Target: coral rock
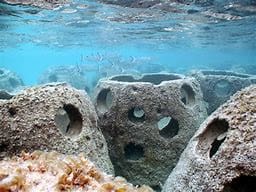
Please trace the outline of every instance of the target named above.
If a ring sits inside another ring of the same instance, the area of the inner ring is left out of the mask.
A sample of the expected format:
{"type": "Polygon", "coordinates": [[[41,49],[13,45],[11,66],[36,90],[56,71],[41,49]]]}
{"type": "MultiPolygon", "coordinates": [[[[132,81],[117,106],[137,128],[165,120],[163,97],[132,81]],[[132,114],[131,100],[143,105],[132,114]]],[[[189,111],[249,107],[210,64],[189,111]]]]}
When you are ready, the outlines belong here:
{"type": "Polygon", "coordinates": [[[82,155],[78,156],[67,156],[54,152],[47,153],[36,151],[30,154],[28,153],[23,153],[20,157],[16,157],[11,159],[7,159],[0,162],[0,192],[34,192],[36,191],[45,192],[49,191],[54,192],[68,191],[77,192],[108,192],[112,191],[119,192],[154,192],[148,187],[144,186],[137,188],[132,185],[127,183],[125,179],[118,177],[115,178],[102,172],[91,162],[82,155]]]}
{"type": "Polygon", "coordinates": [[[168,192],[172,191],[179,192],[243,192],[254,192],[256,188],[256,141],[255,137],[256,127],[256,85],[253,85],[242,90],[235,94],[228,102],[223,105],[209,117],[201,126],[189,143],[187,147],[184,151],[177,165],[169,177],[165,184],[163,192],[168,192]]]}
{"type": "Polygon", "coordinates": [[[9,157],[18,154],[23,150],[30,152],[37,150],[54,150],[63,153],[68,153],[75,154],[83,152],[94,162],[106,171],[112,173],[112,165],[108,155],[106,142],[101,132],[97,127],[97,116],[93,105],[84,91],[80,91],[64,84],[50,84],[27,89],[11,98],[10,100],[2,100],[0,104],[0,159],[7,156],[9,157]]]}

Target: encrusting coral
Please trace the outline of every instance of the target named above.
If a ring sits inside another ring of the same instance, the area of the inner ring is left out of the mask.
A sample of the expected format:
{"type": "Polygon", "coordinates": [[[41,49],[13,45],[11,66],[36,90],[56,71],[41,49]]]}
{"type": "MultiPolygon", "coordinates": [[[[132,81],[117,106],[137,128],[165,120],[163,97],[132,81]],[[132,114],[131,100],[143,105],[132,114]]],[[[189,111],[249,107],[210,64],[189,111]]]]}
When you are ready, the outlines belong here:
{"type": "Polygon", "coordinates": [[[0,162],[0,192],[33,192],[38,191],[42,192],[44,191],[59,192],[63,191],[82,192],[153,192],[153,190],[146,186],[136,187],[129,183],[127,183],[125,179],[120,177],[115,177],[106,174],[98,170],[93,163],[86,159],[82,154],[78,156],[68,156],[55,152],[46,152],[36,151],[32,153],[23,153],[18,157],[14,157],[11,159],[5,159],[0,162]]]}

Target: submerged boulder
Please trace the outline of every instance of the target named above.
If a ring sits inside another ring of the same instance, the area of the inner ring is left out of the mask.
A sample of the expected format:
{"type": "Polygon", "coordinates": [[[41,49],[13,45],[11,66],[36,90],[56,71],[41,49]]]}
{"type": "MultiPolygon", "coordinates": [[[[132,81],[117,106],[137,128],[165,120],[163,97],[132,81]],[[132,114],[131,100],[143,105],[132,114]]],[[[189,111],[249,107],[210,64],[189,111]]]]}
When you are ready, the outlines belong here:
{"type": "Polygon", "coordinates": [[[119,192],[154,192],[149,187],[143,186],[139,188],[135,187],[124,179],[119,177],[115,177],[108,175],[101,171],[91,162],[82,155],[78,156],[64,155],[54,152],[49,153],[37,151],[30,154],[28,153],[23,153],[20,157],[16,157],[11,159],[6,159],[0,162],[0,191],[3,192],[11,191],[42,192],[50,191],[59,192],[63,191],[82,192],[108,192],[112,191],[119,192]]]}
{"type": "Polygon", "coordinates": [[[256,82],[256,77],[251,75],[231,72],[227,71],[217,71],[211,70],[213,71],[196,71],[192,73],[192,76],[196,78],[199,82],[202,90],[204,99],[208,104],[208,114],[210,114],[214,111],[221,105],[227,101],[232,95],[243,88],[244,88],[256,82]]]}
{"type": "Polygon", "coordinates": [[[163,192],[168,192],[172,191],[179,192],[203,192],[207,191],[212,192],[251,192],[255,191],[256,187],[256,141],[255,137],[256,127],[256,85],[253,85],[242,90],[235,94],[228,102],[223,105],[206,120],[190,141],[187,147],[184,151],[177,165],[169,177],[164,186],[163,192]]]}
{"type": "Polygon", "coordinates": [[[25,85],[24,84],[21,78],[16,74],[15,73],[8,70],[4,68],[0,68],[0,90],[3,90],[11,92],[16,90],[17,89],[18,89],[25,85]]]}
{"type": "Polygon", "coordinates": [[[187,143],[199,126],[206,117],[206,111],[199,85],[194,78],[185,78],[182,76],[174,74],[147,74],[139,78],[135,78],[130,75],[115,76],[108,79],[101,79],[96,89],[96,99],[95,104],[99,118],[99,124],[108,143],[111,159],[114,165],[116,174],[124,177],[134,184],[146,184],[157,190],[161,190],[161,185],[167,178],[170,171],[174,167],[187,143]]]}
{"type": "Polygon", "coordinates": [[[8,100],[2,100],[0,104],[0,158],[9,157],[18,154],[23,150],[30,152],[37,150],[55,150],[62,153],[69,154],[85,153],[87,157],[104,170],[110,173],[113,173],[112,165],[108,156],[107,145],[101,132],[97,127],[97,116],[93,105],[84,91],[80,91],[64,84],[50,84],[27,89],[8,100]]]}

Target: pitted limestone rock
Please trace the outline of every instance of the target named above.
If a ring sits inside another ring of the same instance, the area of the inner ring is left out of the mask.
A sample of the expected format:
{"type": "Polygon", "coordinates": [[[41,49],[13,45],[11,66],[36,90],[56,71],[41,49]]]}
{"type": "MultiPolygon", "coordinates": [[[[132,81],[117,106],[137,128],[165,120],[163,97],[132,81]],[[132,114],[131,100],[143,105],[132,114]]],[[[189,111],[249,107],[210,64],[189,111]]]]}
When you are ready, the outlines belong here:
{"type": "Polygon", "coordinates": [[[135,78],[129,75],[115,76],[109,79],[101,79],[96,89],[96,99],[95,103],[98,115],[100,120],[99,124],[107,141],[109,146],[110,156],[117,174],[125,177],[131,182],[135,184],[147,184],[159,191],[160,184],[166,180],[170,172],[178,160],[181,153],[192,136],[206,116],[206,112],[199,85],[193,78],[185,78],[179,75],[173,74],[148,74],[139,78],[135,78]]]}
{"type": "Polygon", "coordinates": [[[16,90],[14,89],[18,89],[24,86],[22,79],[19,77],[14,73],[6,69],[2,68],[0,68],[0,90],[3,90],[11,92],[16,90]]]}
{"type": "Polygon", "coordinates": [[[8,100],[1,100],[0,107],[0,158],[12,156],[18,154],[23,150],[30,152],[37,150],[43,150],[48,151],[53,150],[67,154],[74,154],[83,153],[87,156],[100,167],[109,173],[113,171],[107,150],[107,145],[102,133],[97,127],[97,116],[93,105],[84,91],[80,91],[72,88],[64,84],[50,84],[27,89],[8,100]]]}
{"type": "Polygon", "coordinates": [[[237,93],[226,103],[223,105],[209,117],[202,125],[190,141],[187,147],[184,151],[177,165],[169,177],[165,184],[163,192],[168,192],[172,191],[179,192],[207,192],[205,191],[214,192],[251,192],[255,191],[256,187],[256,141],[255,137],[256,127],[256,85],[252,85],[237,93]]]}
{"type": "Polygon", "coordinates": [[[214,111],[221,105],[227,101],[232,95],[243,88],[244,88],[256,82],[256,77],[251,75],[237,73],[226,71],[199,71],[191,73],[193,74],[191,75],[196,78],[199,82],[202,90],[204,99],[208,104],[208,114],[210,114],[214,111]]]}

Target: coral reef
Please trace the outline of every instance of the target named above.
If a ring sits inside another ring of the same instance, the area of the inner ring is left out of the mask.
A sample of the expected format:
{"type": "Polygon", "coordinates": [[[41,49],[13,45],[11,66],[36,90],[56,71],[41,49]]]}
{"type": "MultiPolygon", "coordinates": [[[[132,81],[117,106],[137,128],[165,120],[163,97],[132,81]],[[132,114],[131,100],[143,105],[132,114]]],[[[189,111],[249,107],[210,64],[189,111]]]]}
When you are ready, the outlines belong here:
{"type": "Polygon", "coordinates": [[[145,184],[149,185],[156,190],[160,190],[162,184],[167,178],[170,172],[175,165],[187,143],[199,126],[206,117],[206,108],[203,102],[199,84],[192,78],[186,78],[176,74],[163,73],[159,74],[146,74],[139,78],[128,75],[115,76],[108,79],[101,79],[95,91],[96,97],[95,104],[99,118],[99,125],[108,143],[111,159],[114,165],[115,171],[118,175],[124,176],[130,182],[137,184],[145,184]]]}
{"type": "Polygon", "coordinates": [[[256,77],[251,75],[237,73],[226,71],[217,71],[211,70],[213,71],[196,71],[192,72],[192,76],[196,78],[199,81],[203,95],[204,100],[208,103],[208,108],[207,110],[209,115],[214,111],[222,104],[226,102],[232,95],[243,88],[244,88],[256,82],[256,77]]]}
{"type": "Polygon", "coordinates": [[[127,183],[125,179],[119,177],[115,177],[106,174],[97,169],[96,166],[82,155],[78,156],[67,156],[54,152],[47,153],[38,151],[31,153],[24,153],[19,157],[0,161],[0,192],[33,192],[38,191],[42,192],[46,191],[57,192],[65,191],[80,192],[108,192],[112,191],[119,192],[154,192],[149,187],[143,186],[139,188],[135,187],[131,184],[127,183]]]}
{"type": "Polygon", "coordinates": [[[168,192],[172,191],[179,192],[203,192],[207,191],[212,192],[253,192],[256,188],[256,144],[255,140],[256,124],[256,85],[252,85],[235,94],[232,98],[212,114],[202,125],[190,141],[187,147],[184,151],[177,165],[165,183],[163,192],[168,192]]]}
{"type": "Polygon", "coordinates": [[[21,78],[19,77],[14,73],[6,69],[2,68],[0,68],[0,89],[11,92],[16,90],[17,89],[18,89],[25,85],[24,84],[21,78]]]}
{"type": "Polygon", "coordinates": [[[1,2],[2,2],[13,5],[26,5],[33,6],[46,9],[53,9],[62,5],[66,4],[71,0],[36,0],[38,1],[30,0],[1,0],[1,2]]]}
{"type": "Polygon", "coordinates": [[[23,150],[30,152],[37,150],[54,150],[66,154],[70,154],[85,153],[87,157],[106,172],[113,173],[113,168],[108,155],[107,146],[106,142],[101,132],[97,127],[97,116],[94,107],[86,93],[75,89],[65,84],[50,84],[27,89],[8,100],[1,100],[0,107],[0,158],[12,156],[18,154],[23,150]]]}

